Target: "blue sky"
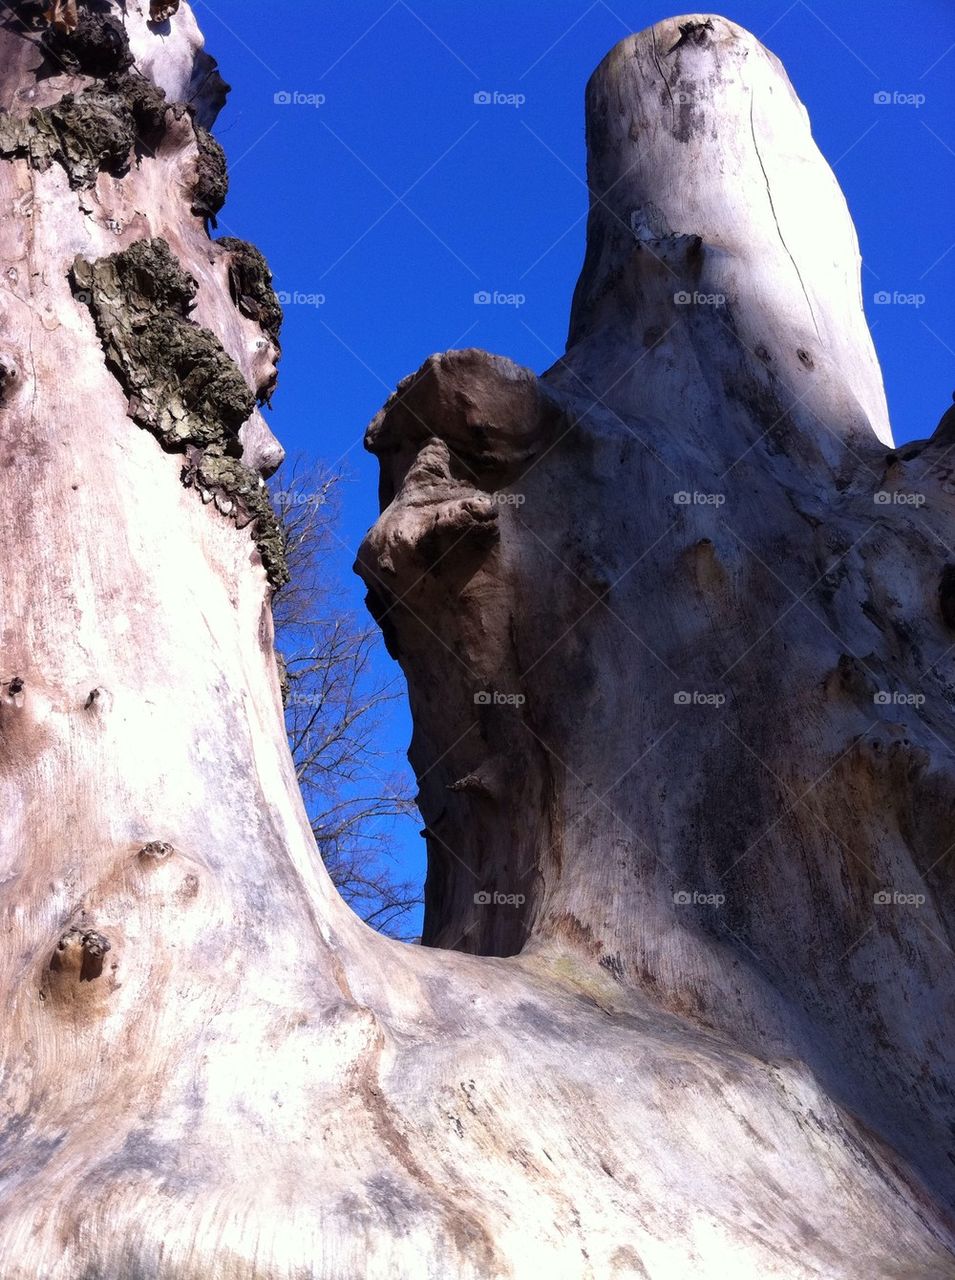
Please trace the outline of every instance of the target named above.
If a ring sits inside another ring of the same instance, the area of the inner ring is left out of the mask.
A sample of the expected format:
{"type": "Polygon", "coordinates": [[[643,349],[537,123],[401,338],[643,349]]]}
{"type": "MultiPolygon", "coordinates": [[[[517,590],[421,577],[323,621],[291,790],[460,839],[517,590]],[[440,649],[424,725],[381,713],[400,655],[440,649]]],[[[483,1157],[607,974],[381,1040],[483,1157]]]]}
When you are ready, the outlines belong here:
{"type": "MultiPolygon", "coordinates": [[[[376,514],[377,466],[360,446],[365,425],[398,381],[434,350],[479,345],[542,372],[564,349],[570,297],[582,260],[587,203],[582,105],[585,82],[616,41],[677,11],[670,5],[597,0],[403,0],[194,2],[196,15],[233,91],[215,130],[230,160],[230,193],[218,231],[255,241],[270,260],[277,289],[288,295],[280,380],[270,424],[288,450],[347,467],[350,476],[333,572],[354,608],[361,608],[362,589],[350,568],[358,542],[376,514]],[[475,305],[474,294],[483,290],[524,297],[521,305],[475,305]],[[475,103],[480,93],[501,95],[512,102],[475,103]]],[[[950,0],[905,0],[903,22],[897,0],[740,1],[723,7],[723,15],[750,29],[780,57],[809,112],[818,144],[835,169],[856,222],[864,258],[863,289],[898,442],[931,433],[955,390],[955,225],[955,24],[950,0]],[[924,301],[879,303],[876,294],[915,296],[924,301]]],[[[423,876],[423,843],[411,822],[394,837],[401,870],[423,876]]],[[[403,707],[386,726],[386,744],[402,753],[411,730],[403,707]]]]}

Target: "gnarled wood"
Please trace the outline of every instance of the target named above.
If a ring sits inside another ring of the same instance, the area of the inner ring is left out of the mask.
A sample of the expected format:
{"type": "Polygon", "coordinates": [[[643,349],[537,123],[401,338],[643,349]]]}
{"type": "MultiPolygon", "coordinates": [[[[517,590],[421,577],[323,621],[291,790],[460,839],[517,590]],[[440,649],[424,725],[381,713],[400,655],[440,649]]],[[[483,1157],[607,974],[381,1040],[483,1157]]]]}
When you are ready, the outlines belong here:
{"type": "MultiPolygon", "coordinates": [[[[617,47],[588,92],[594,212],[567,357],[542,378],[479,351],[437,355],[401,386],[369,431],[382,465],[383,510],[358,559],[378,618],[409,679],[430,862],[426,930],[433,947],[405,947],[371,933],[336,898],[316,853],[285,742],[259,528],[224,510],[237,477],[272,471],[280,452],[257,414],[191,441],[222,484],[204,503],[202,462],[145,420],[71,270],[159,239],[195,282],[202,351],[262,395],[274,382],[275,318],[260,275],[250,295],[236,245],[209,241],[203,157],[215,96],[196,115],[172,105],[212,82],[188,5],[110,7],[136,61],[110,82],[44,64],[42,16],[24,4],[0,28],[0,98],[15,117],[92,88],[98,128],[137,126],[127,165],[111,144],[90,175],[23,145],[19,123],[0,169],[0,367],[0,563],[4,568],[3,684],[0,690],[0,988],[5,1004],[0,1105],[0,1252],[5,1280],[507,1277],[922,1277],[953,1275],[949,952],[952,690],[946,552],[953,510],[946,433],[889,456],[880,380],[855,302],[857,262],[853,230],[780,68],[748,34],[719,17],[667,21],[617,47]],[[794,229],[779,153],[784,144],[824,203],[825,252],[794,229]],[[671,274],[724,303],[676,301],[671,274]]],[[[161,420],[185,399],[186,367],[150,384],[161,420]]]]}

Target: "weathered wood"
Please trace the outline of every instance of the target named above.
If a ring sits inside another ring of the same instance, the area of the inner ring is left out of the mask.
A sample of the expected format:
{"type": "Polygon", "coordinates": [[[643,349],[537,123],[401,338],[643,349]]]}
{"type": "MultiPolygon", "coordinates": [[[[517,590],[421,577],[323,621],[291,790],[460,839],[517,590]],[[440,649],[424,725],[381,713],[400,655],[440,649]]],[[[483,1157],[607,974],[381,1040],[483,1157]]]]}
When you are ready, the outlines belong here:
{"type": "Polygon", "coordinates": [[[147,0],[128,0],[122,22],[136,63],[105,82],[43,62],[41,6],[22,5],[0,25],[0,101],[17,119],[87,89],[108,94],[81,107],[86,150],[44,127],[0,122],[0,366],[0,555],[4,586],[0,724],[0,993],[0,1268],[5,1280],[580,1277],[922,1277],[955,1276],[951,1205],[951,582],[952,481],[945,434],[890,456],[881,382],[858,306],[858,256],[850,221],[779,64],[747,33],[718,17],[666,21],[612,51],[587,92],[594,209],[567,357],[542,378],[480,351],[445,353],[403,384],[369,431],[382,465],[383,511],[358,558],[377,618],[409,678],[430,863],[426,939],[439,947],[406,947],[371,933],[337,900],[316,854],[284,738],[261,512],[247,511],[249,475],[272,471],[281,453],[256,411],[235,433],[234,369],[255,399],[274,383],[275,315],[243,249],[207,238],[217,185],[205,128],[221,98],[187,4],[150,25],[147,0]],[[108,297],[118,255],[148,241],[136,307],[216,369],[205,401],[178,358],[150,376],[150,341],[131,343],[108,297]],[[788,172],[817,199],[814,238],[797,225],[788,172]],[[183,285],[157,245],[197,284],[192,317],[206,336],[184,334],[183,285]],[[203,83],[201,119],[161,101],[184,101],[203,83]],[[675,301],[676,292],[723,293],[723,304],[675,301]]]}

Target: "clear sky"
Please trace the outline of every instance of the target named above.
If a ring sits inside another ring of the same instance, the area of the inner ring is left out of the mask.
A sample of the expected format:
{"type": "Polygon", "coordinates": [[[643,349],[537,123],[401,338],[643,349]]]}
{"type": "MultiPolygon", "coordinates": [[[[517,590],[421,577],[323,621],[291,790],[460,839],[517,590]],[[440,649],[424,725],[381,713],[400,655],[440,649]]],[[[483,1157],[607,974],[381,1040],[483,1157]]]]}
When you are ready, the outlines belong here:
{"type": "MultiPolygon", "coordinates": [[[[286,307],[280,382],[270,423],[288,451],[347,466],[350,476],[334,572],[357,609],[363,593],[350,568],[358,542],[376,514],[377,465],[360,447],[364,427],[397,382],[436,350],[478,345],[542,372],[564,350],[569,302],[583,256],[586,208],[582,92],[592,70],[617,40],[676,12],[672,5],[596,0],[231,0],[194,0],[195,13],[233,91],[215,130],[230,160],[230,193],[218,231],[256,241],[269,259],[278,289],[293,299],[286,307]],[[476,305],[480,290],[524,297],[522,305],[476,305]],[[475,94],[498,95],[509,101],[475,102],[475,94]]],[[[720,12],[752,31],[780,57],[810,114],[817,143],[836,171],[858,228],[864,262],[862,292],[884,374],[897,442],[930,434],[955,391],[955,129],[955,11],[950,0],[794,0],[735,0],[720,12]]],[[[401,870],[423,875],[424,845],[411,822],[395,836],[401,870]]],[[[387,726],[386,745],[403,752],[411,730],[403,708],[387,726]]]]}

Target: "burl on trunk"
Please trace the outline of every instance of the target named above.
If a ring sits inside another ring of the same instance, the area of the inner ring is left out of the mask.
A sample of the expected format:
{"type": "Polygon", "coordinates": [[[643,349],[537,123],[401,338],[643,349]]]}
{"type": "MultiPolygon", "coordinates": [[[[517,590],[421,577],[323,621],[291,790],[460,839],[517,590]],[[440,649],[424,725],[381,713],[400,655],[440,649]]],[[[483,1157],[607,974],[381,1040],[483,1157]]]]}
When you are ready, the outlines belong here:
{"type": "Polygon", "coordinates": [[[860,305],[858,244],[842,197],[781,67],[750,35],[720,17],[675,18],[622,42],[597,69],[586,95],[592,213],[566,355],[542,376],[473,349],[434,356],[393,395],[368,432],[382,469],[382,513],[358,554],[372,609],[409,682],[429,863],[424,947],[400,946],[363,927],[334,894],[314,846],[285,741],[269,604],[285,575],[281,538],[262,483],[282,458],[256,407],[273,389],[280,317],[265,263],[252,246],[207,232],[225,195],[225,159],[208,131],[225,94],[187,3],[58,3],[13,3],[0,22],[0,481],[3,602],[0,779],[3,1034],[0,1085],[0,1268],[5,1280],[406,1280],[919,1277],[954,1276],[951,1131],[953,692],[952,414],[931,438],[893,452],[880,376],[860,305]]]}

